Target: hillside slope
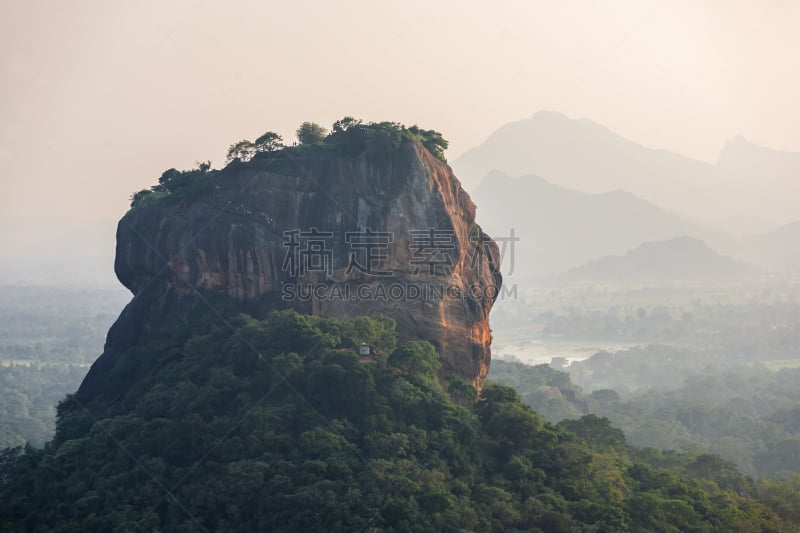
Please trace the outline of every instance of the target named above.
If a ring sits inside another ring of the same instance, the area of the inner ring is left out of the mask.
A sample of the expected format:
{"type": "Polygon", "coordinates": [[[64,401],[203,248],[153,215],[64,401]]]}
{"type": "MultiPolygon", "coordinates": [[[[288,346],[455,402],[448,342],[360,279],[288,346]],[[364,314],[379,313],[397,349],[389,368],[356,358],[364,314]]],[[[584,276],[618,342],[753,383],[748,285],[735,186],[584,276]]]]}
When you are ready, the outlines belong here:
{"type": "Polygon", "coordinates": [[[753,494],[753,483],[726,467],[701,480],[634,461],[620,431],[591,415],[562,427],[553,426],[523,404],[514,390],[490,382],[477,400],[474,388],[457,378],[444,390],[436,377],[440,359],[429,343],[412,341],[393,350],[392,321],[379,317],[340,322],[286,311],[259,322],[247,316],[195,319],[190,327],[166,343],[152,342],[138,348],[139,357],[150,361],[151,372],[121,399],[114,414],[95,416],[97,406],[70,397],[60,405],[57,438],[43,450],[27,450],[8,471],[8,452],[0,460],[0,524],[5,531],[82,531],[145,530],[396,531],[666,531],[799,530],[766,505],[740,494],[753,494]],[[391,354],[384,361],[360,362],[353,342],[366,338],[391,354]]]}

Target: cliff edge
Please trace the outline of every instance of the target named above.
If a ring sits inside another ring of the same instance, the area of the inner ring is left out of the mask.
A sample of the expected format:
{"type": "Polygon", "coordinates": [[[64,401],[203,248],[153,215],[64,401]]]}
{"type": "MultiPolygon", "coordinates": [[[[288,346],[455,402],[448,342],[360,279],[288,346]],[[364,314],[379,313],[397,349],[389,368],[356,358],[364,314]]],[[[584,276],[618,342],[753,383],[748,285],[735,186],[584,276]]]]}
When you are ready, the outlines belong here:
{"type": "Polygon", "coordinates": [[[420,142],[405,141],[381,150],[365,150],[356,155],[342,155],[320,146],[318,150],[284,149],[258,155],[248,162],[235,161],[223,169],[162,176],[163,191],[138,201],[118,224],[115,269],[118,279],[135,295],[108,333],[104,352],[93,365],[78,392],[78,398],[119,397],[133,384],[141,370],[131,348],[152,340],[166,339],[200,308],[214,312],[220,298],[257,317],[282,308],[333,318],[350,318],[381,313],[395,319],[400,342],[419,338],[434,343],[442,360],[441,378],[456,374],[481,389],[490,363],[489,313],[501,286],[498,246],[475,223],[475,207],[448,165],[433,156],[420,142]],[[132,366],[124,382],[109,382],[104,376],[117,365],[132,366]],[[195,179],[192,187],[179,188],[181,180],[195,179]]]}

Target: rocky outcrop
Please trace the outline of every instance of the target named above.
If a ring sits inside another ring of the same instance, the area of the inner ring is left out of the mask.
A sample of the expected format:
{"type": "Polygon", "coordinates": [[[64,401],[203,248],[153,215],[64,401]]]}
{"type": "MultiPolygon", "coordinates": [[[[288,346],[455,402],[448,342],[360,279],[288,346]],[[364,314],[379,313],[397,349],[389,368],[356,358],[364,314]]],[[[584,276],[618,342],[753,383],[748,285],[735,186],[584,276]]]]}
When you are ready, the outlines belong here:
{"type": "Polygon", "coordinates": [[[406,142],[383,154],[294,156],[290,150],[262,155],[247,163],[234,163],[213,175],[213,184],[206,192],[183,199],[147,202],[130,210],[118,224],[115,269],[119,280],[135,294],[109,333],[104,353],[94,364],[78,393],[86,396],[114,394],[102,378],[109,369],[123,363],[129,348],[148,340],[166,338],[199,307],[214,309],[213,296],[223,294],[254,316],[264,316],[272,310],[290,308],[303,312],[340,318],[379,313],[395,318],[400,340],[425,339],[437,346],[443,363],[442,375],[456,374],[480,388],[487,374],[490,357],[489,313],[501,283],[497,245],[475,225],[475,206],[448,166],[431,155],[420,143],[406,142]]]}

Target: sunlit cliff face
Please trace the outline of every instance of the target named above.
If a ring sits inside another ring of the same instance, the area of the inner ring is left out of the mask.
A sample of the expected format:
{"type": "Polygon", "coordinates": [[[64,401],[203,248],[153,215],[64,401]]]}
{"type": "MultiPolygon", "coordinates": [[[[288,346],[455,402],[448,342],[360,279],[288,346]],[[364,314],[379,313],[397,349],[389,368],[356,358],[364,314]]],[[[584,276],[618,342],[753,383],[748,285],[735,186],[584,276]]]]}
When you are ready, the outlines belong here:
{"type": "Polygon", "coordinates": [[[101,368],[115,364],[126,348],[147,339],[163,337],[212,294],[225,295],[253,314],[264,316],[272,310],[290,308],[305,313],[338,318],[384,313],[395,320],[400,341],[427,339],[438,348],[442,363],[441,377],[456,375],[480,388],[485,379],[490,359],[489,313],[501,286],[498,247],[475,223],[475,207],[448,166],[431,155],[422,145],[408,142],[387,153],[351,157],[333,156],[299,158],[303,171],[291,176],[270,171],[261,160],[231,165],[214,176],[213,190],[193,198],[150,202],[133,208],[119,223],[115,270],[120,280],[135,296],[112,329],[106,349],[82,386],[82,391],[103,390],[101,368]]]}

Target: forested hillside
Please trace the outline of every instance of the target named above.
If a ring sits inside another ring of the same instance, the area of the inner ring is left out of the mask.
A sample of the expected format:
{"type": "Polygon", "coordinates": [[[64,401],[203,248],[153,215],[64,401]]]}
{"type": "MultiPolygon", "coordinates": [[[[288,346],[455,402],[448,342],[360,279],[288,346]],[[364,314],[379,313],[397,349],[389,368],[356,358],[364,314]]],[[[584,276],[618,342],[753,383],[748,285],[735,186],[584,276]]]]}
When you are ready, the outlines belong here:
{"type": "Polygon", "coordinates": [[[785,368],[775,371],[756,365],[721,369],[696,363],[703,360],[698,354],[684,353],[681,359],[656,351],[662,360],[648,359],[642,353],[647,349],[638,349],[616,354],[599,354],[586,361],[574,364],[569,373],[553,369],[548,365],[531,366],[499,360],[493,362],[490,378],[517,390],[524,401],[554,423],[566,419],[574,419],[589,413],[610,418],[612,425],[622,429],[629,443],[638,446],[666,450],[687,450],[718,455],[736,464],[738,469],[751,476],[800,480],[800,368],[785,368]],[[632,392],[619,392],[613,388],[591,387],[592,383],[605,384],[613,373],[620,380],[635,380],[641,377],[642,388],[632,392]],[[669,365],[679,367],[688,360],[694,360],[695,375],[686,378],[684,369],[675,370],[676,377],[669,375],[669,365]],[[654,386],[657,375],[665,376],[659,388],[654,386]],[[585,392],[575,381],[589,385],[585,392]],[[598,382],[589,379],[593,372],[598,375],[598,382]]]}
{"type": "Polygon", "coordinates": [[[106,333],[115,316],[129,298],[129,293],[122,288],[74,287],[0,286],[0,449],[30,443],[39,447],[52,438],[55,428],[55,406],[65,395],[76,390],[87,371],[90,363],[101,353],[106,333]]]}
{"type": "Polygon", "coordinates": [[[28,448],[15,460],[5,453],[0,514],[4,530],[104,531],[115,530],[233,530],[534,531],[794,531],[798,517],[786,502],[765,503],[754,484],[731,468],[705,469],[695,459],[684,455],[671,462],[638,459],[621,434],[601,418],[587,417],[557,427],[522,403],[514,389],[489,382],[480,395],[460,378],[442,386],[435,376],[440,363],[433,346],[416,340],[394,348],[392,320],[368,316],[345,322],[278,311],[262,322],[247,316],[198,318],[170,340],[134,347],[131,361],[139,361],[137,384],[119,399],[86,402],[72,395],[59,404],[57,437],[42,450],[28,448]],[[388,355],[375,361],[359,359],[355,348],[363,341],[380,347],[388,355]]]}

